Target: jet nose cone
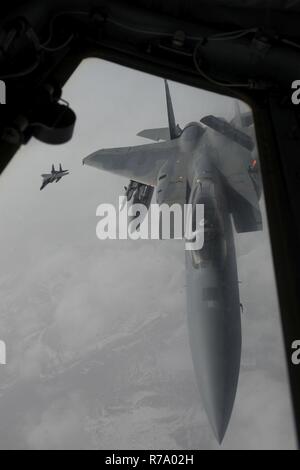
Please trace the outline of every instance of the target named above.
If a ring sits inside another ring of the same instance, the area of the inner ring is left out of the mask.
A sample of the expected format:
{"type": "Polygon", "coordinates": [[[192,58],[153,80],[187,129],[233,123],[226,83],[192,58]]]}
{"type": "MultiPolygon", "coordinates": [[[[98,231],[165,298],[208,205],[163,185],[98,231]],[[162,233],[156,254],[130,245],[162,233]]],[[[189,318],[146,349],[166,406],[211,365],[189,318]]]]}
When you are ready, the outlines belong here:
{"type": "Polygon", "coordinates": [[[217,398],[212,395],[209,397],[203,391],[203,398],[207,415],[212,429],[218,443],[221,445],[223,441],[228,428],[231,417],[235,399],[236,393],[236,387],[232,387],[231,393],[229,390],[228,386],[224,388],[227,389],[226,394],[230,394],[232,398],[231,400],[226,399],[225,395],[222,397],[217,398]]]}
{"type": "Polygon", "coordinates": [[[222,444],[230,422],[236,396],[240,367],[240,348],[238,344],[239,340],[237,338],[234,345],[229,346],[228,342],[223,354],[223,359],[220,357],[214,357],[215,351],[211,350],[211,358],[204,364],[196,353],[194,347],[194,361],[198,384],[208,419],[215,436],[219,444],[222,444]],[[235,355],[234,359],[230,358],[226,359],[226,349],[231,349],[230,354],[235,355]],[[198,368],[195,362],[198,361],[198,368]]]}
{"type": "Polygon", "coordinates": [[[230,421],[236,396],[240,370],[241,352],[241,325],[240,306],[237,288],[226,287],[227,297],[224,291],[225,279],[218,279],[218,273],[211,269],[195,269],[190,263],[190,258],[187,254],[188,272],[187,292],[188,302],[188,319],[190,342],[196,376],[203,403],[212,428],[218,442],[222,443],[230,421]],[[222,293],[223,289],[223,294],[218,298],[217,292],[222,293]]]}

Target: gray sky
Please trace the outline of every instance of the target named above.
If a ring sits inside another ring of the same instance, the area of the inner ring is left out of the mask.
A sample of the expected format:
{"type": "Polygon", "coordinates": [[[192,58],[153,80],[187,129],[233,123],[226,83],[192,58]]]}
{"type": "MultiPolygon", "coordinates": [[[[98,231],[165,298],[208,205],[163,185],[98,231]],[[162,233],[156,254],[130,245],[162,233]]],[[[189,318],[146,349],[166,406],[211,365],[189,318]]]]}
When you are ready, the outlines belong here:
{"type": "MultiPolygon", "coordinates": [[[[0,207],[1,221],[0,244],[0,337],[8,345],[8,366],[0,368],[0,449],[218,449],[207,420],[196,385],[188,343],[185,297],[184,248],[179,241],[161,242],[100,242],[96,237],[96,208],[102,202],[115,204],[127,181],[82,165],[82,158],[100,148],[134,145],[144,143],[136,134],[146,128],[167,126],[163,81],[95,59],[84,62],[64,89],[64,96],[79,114],[75,138],[67,145],[54,147],[33,141],[19,152],[0,179],[0,207]],[[61,164],[72,173],[62,181],[40,192],[41,174],[49,171],[52,163],[61,164]]],[[[237,236],[242,300],[246,309],[243,318],[243,365],[237,399],[231,423],[222,449],[295,449],[295,440],[268,234],[266,230],[262,233],[237,236]]],[[[232,117],[233,105],[230,99],[171,83],[171,89],[178,122],[183,126],[208,114],[232,117]]]]}

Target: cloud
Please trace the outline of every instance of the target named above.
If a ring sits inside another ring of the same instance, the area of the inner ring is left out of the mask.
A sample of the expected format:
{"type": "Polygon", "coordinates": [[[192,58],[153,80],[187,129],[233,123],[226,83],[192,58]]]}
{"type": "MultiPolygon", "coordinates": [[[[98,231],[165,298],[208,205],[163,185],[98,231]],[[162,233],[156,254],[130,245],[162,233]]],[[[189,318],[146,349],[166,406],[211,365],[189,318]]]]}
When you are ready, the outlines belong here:
{"type": "MultiPolygon", "coordinates": [[[[82,167],[82,158],[98,148],[144,143],[135,134],[143,128],[165,126],[167,119],[161,79],[138,74],[101,61],[92,60],[83,64],[66,87],[64,95],[78,111],[78,126],[73,142],[55,149],[33,141],[20,151],[0,181],[2,227],[0,233],[1,338],[8,344],[9,362],[0,379],[0,443],[7,448],[53,449],[110,448],[217,448],[204,412],[193,372],[186,321],[184,254],[182,243],[176,242],[101,242],[96,238],[96,209],[100,202],[115,203],[124,184],[123,179],[82,167]],[[51,164],[61,163],[71,171],[70,178],[40,194],[40,176],[51,164]]],[[[255,365],[243,371],[233,417],[223,448],[294,447],[294,435],[276,292],[268,233],[237,237],[242,300],[245,308],[243,319],[244,353],[255,365]]],[[[228,98],[218,97],[177,84],[172,84],[177,120],[183,125],[206,114],[225,115],[232,104],[228,98]]]]}
{"type": "Polygon", "coordinates": [[[71,396],[66,399],[55,402],[43,413],[40,419],[37,423],[31,424],[32,425],[23,431],[26,437],[28,448],[32,450],[85,450],[88,441],[87,423],[86,411],[80,398],[76,396],[71,396]]]}

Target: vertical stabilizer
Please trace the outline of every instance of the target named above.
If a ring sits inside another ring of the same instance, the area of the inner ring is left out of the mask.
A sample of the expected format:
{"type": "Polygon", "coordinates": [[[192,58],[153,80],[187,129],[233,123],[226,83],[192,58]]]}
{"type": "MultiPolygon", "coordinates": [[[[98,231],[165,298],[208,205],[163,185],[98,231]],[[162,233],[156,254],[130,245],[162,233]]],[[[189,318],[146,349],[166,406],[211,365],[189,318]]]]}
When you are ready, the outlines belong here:
{"type": "Polygon", "coordinates": [[[175,116],[169,86],[167,80],[165,80],[166,95],[167,103],[167,107],[169,124],[170,136],[171,140],[175,139],[179,136],[178,127],[176,124],[175,116]]]}
{"type": "Polygon", "coordinates": [[[234,119],[235,123],[235,126],[239,128],[243,128],[243,122],[241,109],[240,104],[238,100],[235,100],[234,104],[235,110],[235,115],[234,119]]]}

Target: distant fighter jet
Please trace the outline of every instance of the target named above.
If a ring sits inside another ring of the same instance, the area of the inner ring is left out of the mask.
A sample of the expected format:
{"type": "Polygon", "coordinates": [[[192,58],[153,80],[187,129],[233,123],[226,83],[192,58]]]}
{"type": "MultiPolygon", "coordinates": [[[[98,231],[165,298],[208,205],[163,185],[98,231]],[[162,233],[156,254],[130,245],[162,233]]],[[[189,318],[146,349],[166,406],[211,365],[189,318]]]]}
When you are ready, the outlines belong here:
{"type": "Polygon", "coordinates": [[[56,171],[54,165],[52,165],[52,167],[51,174],[44,174],[42,175],[43,181],[43,183],[40,189],[42,191],[47,185],[55,182],[58,183],[64,176],[69,175],[69,171],[67,170],[63,170],[61,164],[58,171],[56,171]]]}
{"type": "Polygon", "coordinates": [[[182,130],[176,123],[168,82],[166,88],[169,128],[146,130],[138,135],[159,143],[120,149],[100,150],[85,159],[83,163],[157,188],[157,203],[162,204],[192,204],[195,209],[197,204],[203,204],[205,209],[204,246],[200,251],[186,251],[187,291],[187,305],[190,342],[197,381],[208,417],[217,439],[222,442],[231,417],[237,390],[241,361],[241,307],[235,245],[234,241],[233,222],[237,233],[253,232],[262,230],[262,217],[259,204],[262,190],[255,140],[254,125],[251,113],[243,113],[237,102],[234,119],[230,121],[214,116],[207,116],[199,122],[192,122],[182,130]]]}

